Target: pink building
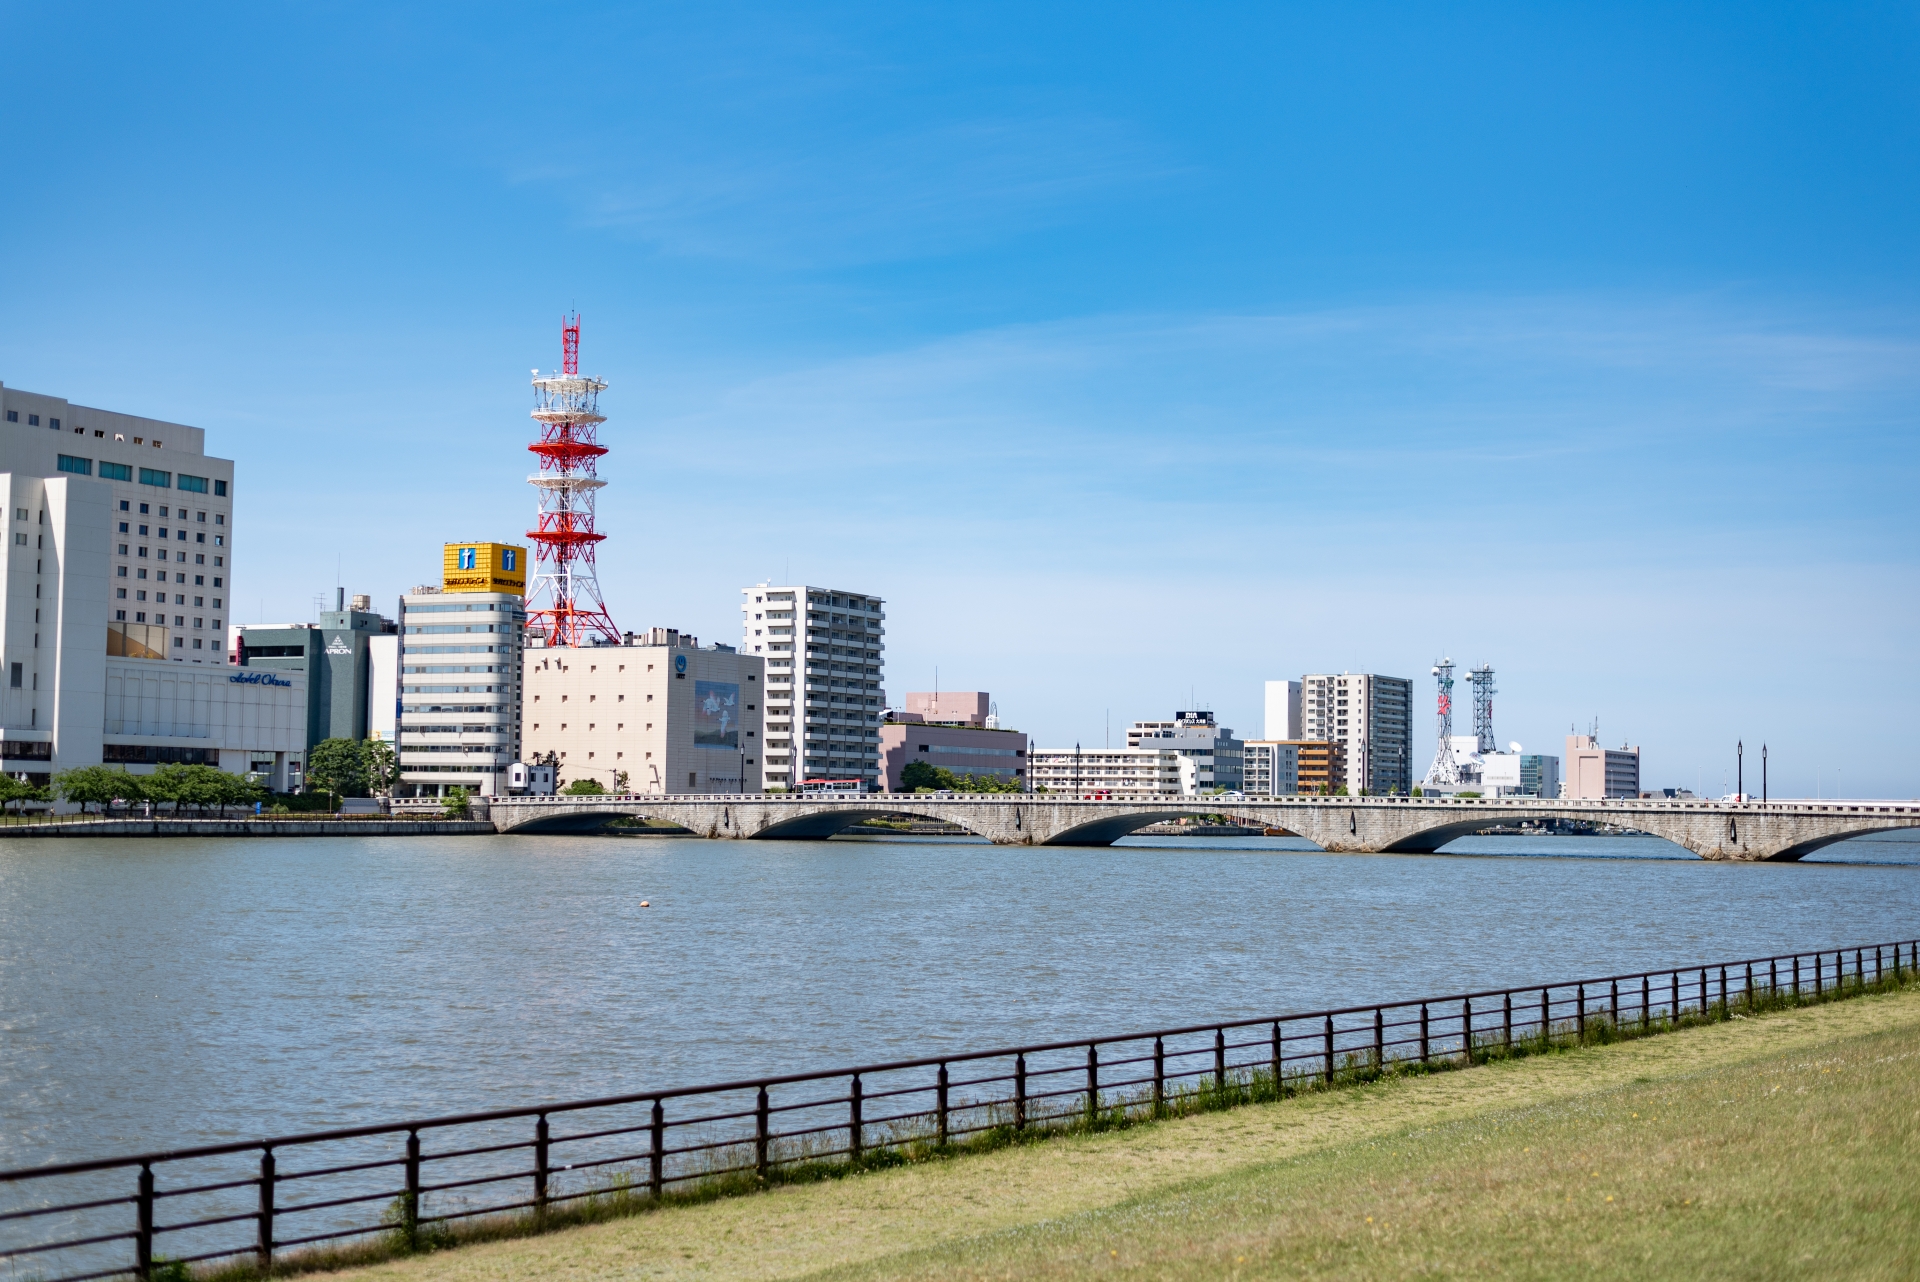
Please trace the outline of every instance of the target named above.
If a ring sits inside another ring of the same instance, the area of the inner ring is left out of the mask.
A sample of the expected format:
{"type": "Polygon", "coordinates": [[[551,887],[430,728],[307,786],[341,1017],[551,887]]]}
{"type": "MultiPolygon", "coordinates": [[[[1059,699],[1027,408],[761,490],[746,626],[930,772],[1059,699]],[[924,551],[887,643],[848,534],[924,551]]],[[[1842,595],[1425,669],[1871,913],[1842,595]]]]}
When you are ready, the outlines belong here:
{"type": "Polygon", "coordinates": [[[986,728],[991,700],[986,692],[907,693],[905,707],[880,728],[880,784],[887,792],[903,792],[901,774],[908,763],[918,760],[949,771],[955,776],[988,775],[1025,786],[1028,742],[1023,732],[986,728]]]}
{"type": "Polygon", "coordinates": [[[1640,794],[1640,748],[1624,746],[1618,750],[1602,748],[1595,737],[1588,735],[1570,735],[1566,737],[1565,796],[1569,799],[1637,798],[1640,794]]]}

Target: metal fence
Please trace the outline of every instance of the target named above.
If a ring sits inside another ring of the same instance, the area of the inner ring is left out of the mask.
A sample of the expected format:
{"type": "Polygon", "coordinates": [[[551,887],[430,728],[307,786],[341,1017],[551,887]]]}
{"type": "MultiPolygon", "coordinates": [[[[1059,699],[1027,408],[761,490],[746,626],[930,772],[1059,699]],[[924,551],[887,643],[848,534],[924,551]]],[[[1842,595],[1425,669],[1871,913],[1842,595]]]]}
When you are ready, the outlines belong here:
{"type": "Polygon", "coordinates": [[[0,1172],[0,1256],[13,1272],[55,1282],[152,1273],[158,1261],[222,1262],[267,1273],[279,1254],[387,1241],[406,1246],[444,1240],[493,1216],[559,1222],[615,1200],[656,1199],[721,1180],[747,1186],[806,1167],[871,1161],[1000,1132],[1117,1120],[1291,1093],[1420,1065],[1460,1064],[1555,1040],[1632,1034],[1775,1002],[1835,996],[1910,975],[1920,963],[1920,942],[1904,941],[1427,998],[1047,1043],[198,1147],[0,1172]]]}

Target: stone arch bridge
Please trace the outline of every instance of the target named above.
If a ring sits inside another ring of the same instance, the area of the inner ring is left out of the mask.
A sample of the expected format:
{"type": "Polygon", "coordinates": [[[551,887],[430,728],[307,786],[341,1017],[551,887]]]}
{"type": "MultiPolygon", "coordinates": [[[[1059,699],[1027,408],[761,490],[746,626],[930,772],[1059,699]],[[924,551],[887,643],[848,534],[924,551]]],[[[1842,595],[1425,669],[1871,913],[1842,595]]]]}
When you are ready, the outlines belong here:
{"type": "Polygon", "coordinates": [[[870,818],[905,817],[948,822],[1000,845],[1106,845],[1153,823],[1199,814],[1221,815],[1296,835],[1334,852],[1432,852],[1453,839],[1491,826],[1550,820],[1586,821],[1654,834],[1710,860],[1795,860],[1836,841],[1866,833],[1920,827],[1920,802],[1788,801],[1761,803],[1661,800],[1575,801],[1527,798],[1291,797],[1260,800],[1139,794],[1078,798],[1040,794],[954,795],[929,794],[817,797],[774,794],[497,797],[489,809],[497,832],[554,833],[594,831],[624,817],[668,821],[703,837],[746,839],[824,839],[870,818]]]}

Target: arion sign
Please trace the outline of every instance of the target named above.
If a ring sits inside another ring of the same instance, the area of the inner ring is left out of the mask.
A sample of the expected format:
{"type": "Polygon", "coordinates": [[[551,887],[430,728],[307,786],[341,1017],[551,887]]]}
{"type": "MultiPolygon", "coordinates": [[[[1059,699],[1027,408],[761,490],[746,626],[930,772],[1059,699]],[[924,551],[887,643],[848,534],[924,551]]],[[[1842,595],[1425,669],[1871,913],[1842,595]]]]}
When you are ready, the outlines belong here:
{"type": "Polygon", "coordinates": [[[526,585],[526,549],[520,546],[485,542],[470,543],[449,543],[444,546],[442,590],[446,592],[474,592],[505,593],[524,596],[526,585]]]}

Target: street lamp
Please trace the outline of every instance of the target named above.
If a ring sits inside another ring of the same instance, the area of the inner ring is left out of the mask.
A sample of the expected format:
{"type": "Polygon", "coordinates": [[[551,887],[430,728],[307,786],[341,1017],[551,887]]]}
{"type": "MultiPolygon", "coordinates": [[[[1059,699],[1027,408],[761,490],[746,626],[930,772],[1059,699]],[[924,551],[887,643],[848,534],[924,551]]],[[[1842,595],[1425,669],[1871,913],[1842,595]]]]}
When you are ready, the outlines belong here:
{"type": "Polygon", "coordinates": [[[1767,776],[1768,746],[1763,742],[1762,756],[1763,764],[1763,805],[1767,802],[1768,797],[1767,776]]]}
{"type": "Polygon", "coordinates": [[[1743,740],[1736,745],[1737,762],[1736,785],[1736,797],[1738,801],[1744,802],[1743,769],[1743,740]]]}

